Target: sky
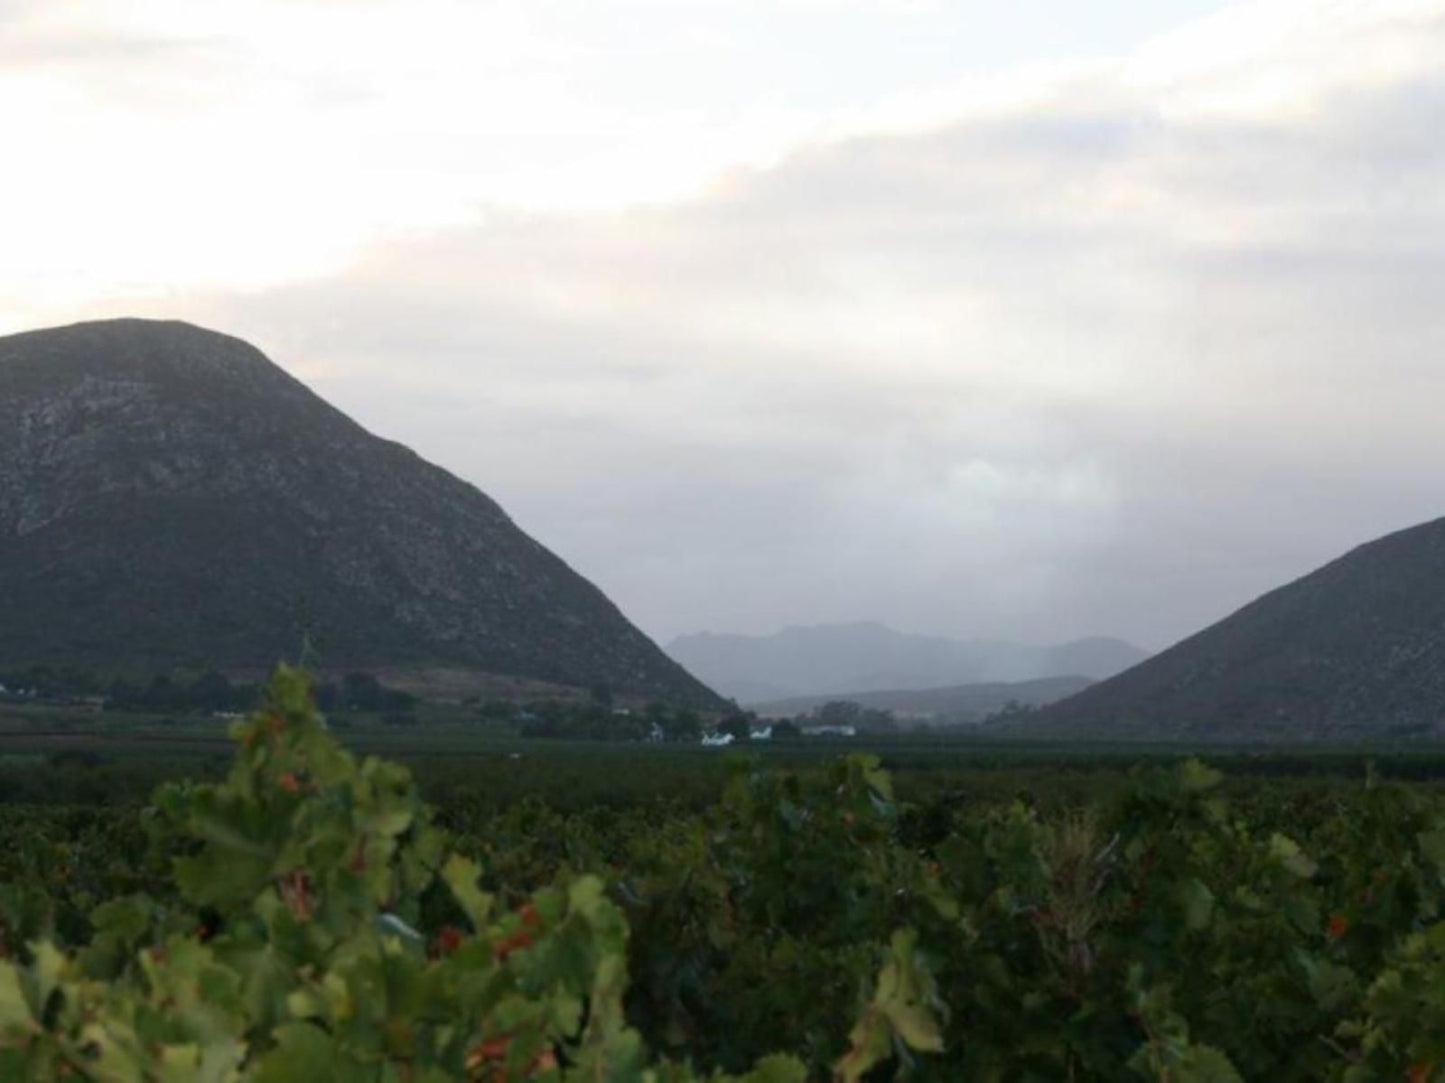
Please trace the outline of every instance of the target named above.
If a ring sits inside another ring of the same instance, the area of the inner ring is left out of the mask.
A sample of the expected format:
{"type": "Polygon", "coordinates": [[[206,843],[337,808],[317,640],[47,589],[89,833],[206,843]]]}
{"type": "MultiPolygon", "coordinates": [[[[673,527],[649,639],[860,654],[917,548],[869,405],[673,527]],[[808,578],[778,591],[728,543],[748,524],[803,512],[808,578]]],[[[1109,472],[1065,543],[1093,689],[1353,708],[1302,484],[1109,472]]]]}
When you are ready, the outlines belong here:
{"type": "Polygon", "coordinates": [[[786,625],[876,619],[906,631],[1051,642],[1098,633],[1159,649],[1371,537],[1442,515],[1445,383],[1445,0],[1312,0],[986,3],[960,0],[0,0],[0,333],[123,314],[185,319],[246,338],[353,417],[479,486],[657,639],[699,630],[765,633],[786,625]]]}

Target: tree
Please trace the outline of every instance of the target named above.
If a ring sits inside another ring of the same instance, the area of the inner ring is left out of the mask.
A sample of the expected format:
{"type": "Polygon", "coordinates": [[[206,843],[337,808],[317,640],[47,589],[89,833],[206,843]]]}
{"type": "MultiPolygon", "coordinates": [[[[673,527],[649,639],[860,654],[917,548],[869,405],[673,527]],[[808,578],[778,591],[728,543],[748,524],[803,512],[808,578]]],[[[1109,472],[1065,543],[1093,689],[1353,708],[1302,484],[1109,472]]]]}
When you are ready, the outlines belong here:
{"type": "Polygon", "coordinates": [[[733,714],[724,719],[718,726],[718,731],[723,734],[731,735],[736,741],[745,741],[749,739],[751,730],[748,718],[741,714],[733,714]]]}
{"type": "Polygon", "coordinates": [[[338,707],[341,693],[336,684],[329,682],[314,685],[314,695],[316,704],[319,710],[328,714],[338,707]]]}
{"type": "Polygon", "coordinates": [[[184,691],[175,685],[168,676],[161,674],[154,677],[144,693],[144,703],[147,708],[153,710],[172,710],[183,706],[184,691]]]}
{"type": "Polygon", "coordinates": [[[687,709],[681,709],[666,716],[660,725],[665,738],[670,741],[681,742],[694,742],[700,739],[702,734],[701,720],[695,712],[687,709]]]}
{"type": "Polygon", "coordinates": [[[342,691],[344,704],[351,709],[370,710],[380,709],[384,704],[384,694],[379,681],[372,674],[361,672],[347,673],[343,680],[342,691]]]}
{"type": "Polygon", "coordinates": [[[790,740],[802,738],[802,730],[796,722],[790,719],[783,719],[774,723],[772,727],[772,738],[780,740],[790,740]]]}
{"type": "Polygon", "coordinates": [[[214,671],[208,671],[196,679],[189,687],[187,697],[195,707],[203,710],[220,711],[230,709],[236,702],[236,693],[228,679],[221,673],[214,671]]]}
{"type": "Polygon", "coordinates": [[[481,704],[478,710],[478,715],[489,722],[496,723],[508,723],[513,722],[517,719],[519,710],[516,704],[506,700],[495,700],[481,704]]]}
{"type": "Polygon", "coordinates": [[[866,708],[861,711],[859,718],[859,728],[875,732],[896,732],[899,728],[893,712],[889,710],[876,708],[866,708]]]}
{"type": "Polygon", "coordinates": [[[834,700],[825,703],[815,709],[814,716],[820,724],[835,726],[858,726],[864,709],[854,701],[834,700]]]}

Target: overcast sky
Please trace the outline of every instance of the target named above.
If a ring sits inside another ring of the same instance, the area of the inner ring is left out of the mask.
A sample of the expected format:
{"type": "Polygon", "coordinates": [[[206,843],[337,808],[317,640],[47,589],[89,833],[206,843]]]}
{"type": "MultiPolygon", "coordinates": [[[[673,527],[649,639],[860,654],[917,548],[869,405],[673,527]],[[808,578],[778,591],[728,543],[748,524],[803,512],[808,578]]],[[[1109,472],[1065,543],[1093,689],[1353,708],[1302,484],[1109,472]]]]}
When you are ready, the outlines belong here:
{"type": "Polygon", "coordinates": [[[0,333],[117,313],[183,318],[245,337],[360,421],[478,484],[659,639],[694,630],[769,632],[785,624],[876,618],[904,630],[1049,641],[1106,633],[1157,649],[1358,543],[1445,510],[1445,0],[1283,0],[1225,6],[1206,0],[979,2],[972,0],[216,0],[0,0],[0,333]]]}

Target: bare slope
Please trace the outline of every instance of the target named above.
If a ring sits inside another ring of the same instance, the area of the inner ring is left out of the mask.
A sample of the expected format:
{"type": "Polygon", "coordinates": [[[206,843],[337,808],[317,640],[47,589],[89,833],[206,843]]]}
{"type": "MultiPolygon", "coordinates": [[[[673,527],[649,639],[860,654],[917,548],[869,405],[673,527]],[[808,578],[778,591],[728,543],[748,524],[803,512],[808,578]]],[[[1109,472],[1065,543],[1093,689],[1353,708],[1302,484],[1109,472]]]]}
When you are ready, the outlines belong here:
{"type": "Polygon", "coordinates": [[[373,436],[240,340],[179,323],[117,319],[0,338],[0,664],[43,662],[151,670],[177,665],[256,668],[295,654],[307,629],[327,667],[448,667],[586,686],[605,681],[617,689],[707,706],[716,698],[627,621],[602,593],[524,533],[483,493],[397,444],[373,436]]]}

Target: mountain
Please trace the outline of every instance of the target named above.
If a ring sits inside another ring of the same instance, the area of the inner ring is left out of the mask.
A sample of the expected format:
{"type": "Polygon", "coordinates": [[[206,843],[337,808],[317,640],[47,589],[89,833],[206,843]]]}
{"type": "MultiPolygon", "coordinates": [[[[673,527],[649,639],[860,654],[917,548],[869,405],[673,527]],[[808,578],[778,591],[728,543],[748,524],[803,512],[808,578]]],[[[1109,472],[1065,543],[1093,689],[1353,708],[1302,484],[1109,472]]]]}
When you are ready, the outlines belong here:
{"type": "MultiPolygon", "coordinates": [[[[1017,682],[989,682],[913,690],[886,690],[857,693],[841,697],[870,709],[891,711],[902,721],[920,721],[935,725],[975,724],[1013,704],[1028,707],[1044,706],[1074,694],[1094,683],[1089,677],[1061,676],[1017,682]]],[[[753,708],[760,716],[779,718],[809,713],[835,697],[823,695],[799,697],[754,704],[753,708]]]]}
{"type": "Polygon", "coordinates": [[[1117,673],[1147,656],[1144,651],[1116,639],[1087,639],[1056,646],[1040,647],[1002,641],[962,640],[900,633],[876,622],[790,627],[767,637],[703,633],[678,637],[665,646],[671,656],[711,686],[745,704],[802,696],[915,689],[984,682],[1005,682],[1068,675],[1100,679],[1117,673]]]}
{"type": "Polygon", "coordinates": [[[1445,735],[1445,518],[1388,535],[1362,546],[1306,576],[1262,596],[1230,616],[1130,670],[1047,709],[1018,727],[1020,734],[1244,740],[1359,739],[1383,736],[1445,735]]]}
{"type": "Polygon", "coordinates": [[[305,634],[326,668],[499,675],[581,687],[607,682],[617,691],[710,707],[717,698],[630,624],[602,593],[520,529],[483,493],[398,444],[371,435],[243,341],[182,323],[115,319],[0,338],[0,666],[58,663],[146,673],[178,666],[257,670],[297,655],[305,634]]]}

